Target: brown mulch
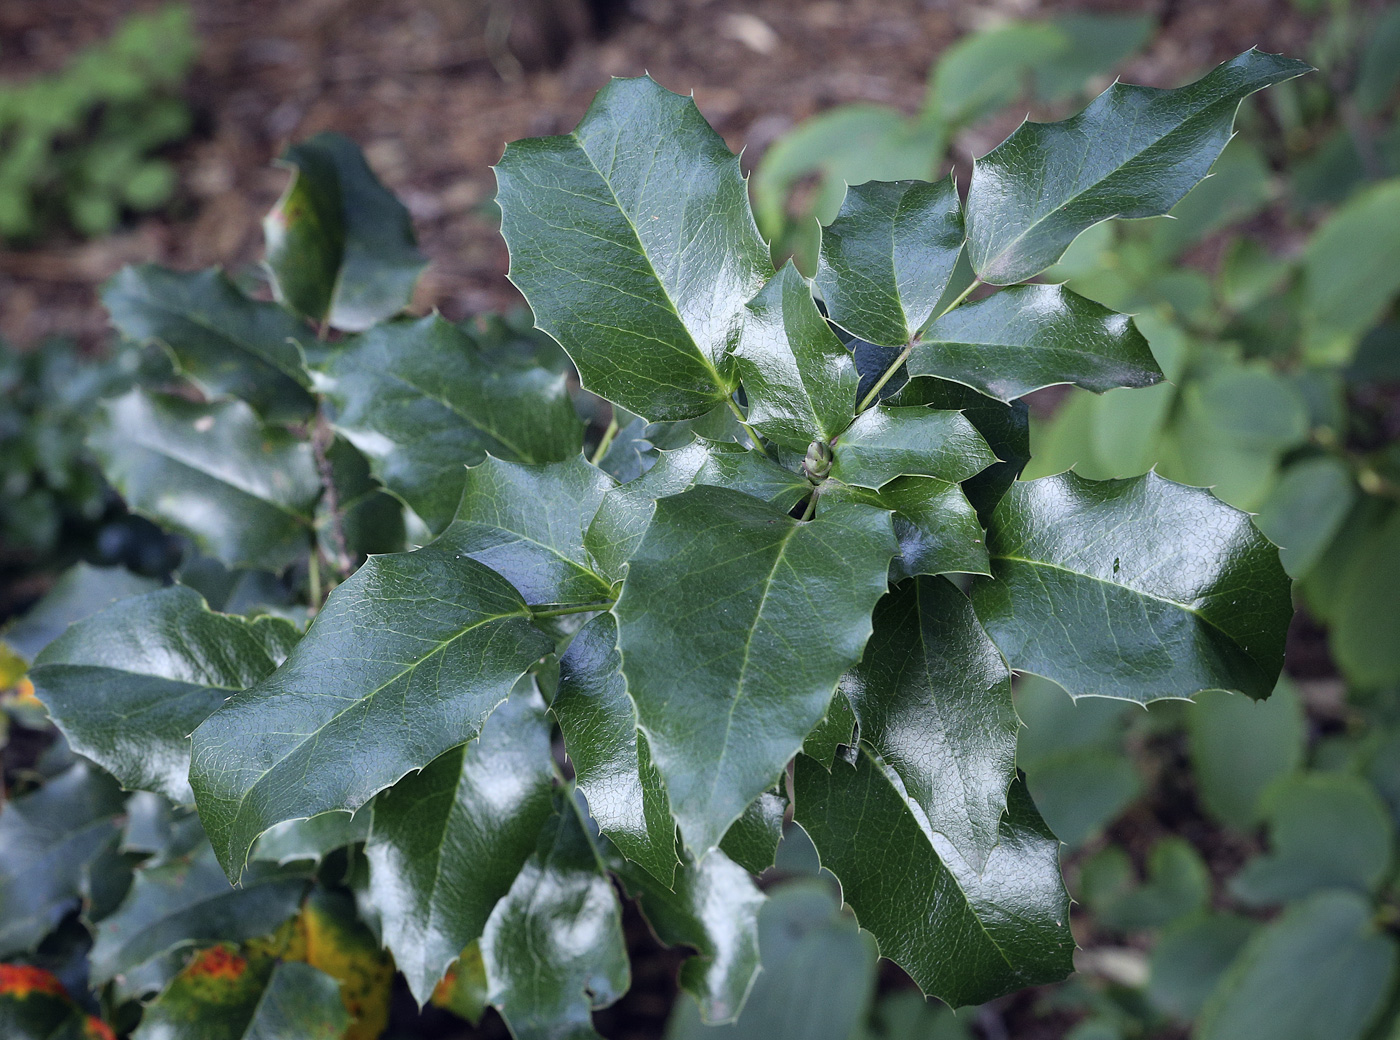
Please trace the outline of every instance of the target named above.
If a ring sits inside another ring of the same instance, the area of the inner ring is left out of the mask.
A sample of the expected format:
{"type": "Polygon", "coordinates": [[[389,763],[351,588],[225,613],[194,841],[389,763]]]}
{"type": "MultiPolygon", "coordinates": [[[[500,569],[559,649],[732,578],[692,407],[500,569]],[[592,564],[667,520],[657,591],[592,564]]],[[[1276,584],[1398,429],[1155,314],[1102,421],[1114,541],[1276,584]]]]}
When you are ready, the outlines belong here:
{"type": "MultiPolygon", "coordinates": [[[[1286,0],[995,0],[981,4],[951,0],[600,0],[193,0],[203,53],[186,95],[199,113],[199,134],[173,152],[181,173],[181,196],[166,216],[146,218],[107,238],[86,243],[59,235],[33,251],[0,250],[0,336],[26,346],[58,333],[97,345],[106,332],[94,287],[125,263],[155,261],[187,269],[218,263],[234,268],[257,261],[261,250],[260,218],[277,198],[287,176],[271,164],[287,142],[328,128],[344,132],[362,144],[378,174],[407,201],[432,264],[416,299],[417,308],[439,307],[451,317],[510,306],[518,299],[504,278],[506,256],[489,210],[495,183],[489,168],[509,139],[568,131],[607,77],[649,73],[674,90],[694,92],[701,110],[749,163],[794,123],[833,105],[857,101],[885,102],[912,112],[921,104],[928,65],[951,40],[986,21],[1068,8],[1150,12],[1163,24],[1156,42],[1127,69],[1134,81],[1163,84],[1179,81],[1250,46],[1305,54],[1312,25],[1286,0]]],[[[106,36],[125,14],[152,6],[143,0],[6,0],[0,7],[0,82],[52,71],[79,47],[106,36]]],[[[983,152],[996,142],[969,137],[957,143],[964,154],[983,152]]]]}

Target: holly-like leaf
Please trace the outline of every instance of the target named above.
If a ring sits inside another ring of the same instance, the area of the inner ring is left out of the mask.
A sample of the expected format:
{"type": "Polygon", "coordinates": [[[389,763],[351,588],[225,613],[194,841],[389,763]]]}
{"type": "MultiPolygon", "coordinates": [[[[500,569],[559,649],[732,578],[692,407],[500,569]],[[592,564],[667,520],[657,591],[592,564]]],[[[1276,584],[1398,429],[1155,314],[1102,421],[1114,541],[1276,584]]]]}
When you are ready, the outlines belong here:
{"type": "Polygon", "coordinates": [[[685,944],[697,952],[682,964],[679,980],[681,987],[698,1001],[703,1019],[713,1025],[736,1019],[759,972],[758,914],[766,899],[746,870],[720,851],[712,851],[698,862],[687,861],[676,874],[673,884],[663,887],[654,877],[628,864],[614,864],[629,893],[638,900],[643,913],[658,937],[668,945],[685,944]]]}
{"type": "Polygon", "coordinates": [[[211,849],[206,843],[189,856],[137,871],[131,888],[119,909],[98,924],[90,961],[93,984],[101,984],[175,950],[206,943],[247,940],[268,934],[297,913],[308,881],[297,873],[261,867],[245,876],[242,887],[232,888],[211,849]]]}
{"type": "Polygon", "coordinates": [[[637,730],[637,714],[621,670],[621,659],[616,647],[617,620],[609,613],[594,617],[579,631],[561,658],[559,683],[551,708],[560,726],[578,787],[587,800],[590,815],[623,855],[670,889],[677,865],[676,830],[665,786],[651,756],[646,736],[637,730]]]}
{"type": "Polygon", "coordinates": [[[812,441],[829,441],[846,428],[855,412],[858,377],[851,354],[836,337],[818,310],[807,281],[790,261],[748,304],[741,336],[733,352],[748,402],[748,421],[764,438],[790,451],[803,452],[812,441]]]}
{"type": "Polygon", "coordinates": [[[900,476],[915,475],[932,476],[952,484],[968,478],[995,462],[997,458],[972,424],[958,412],[929,409],[920,406],[904,407],[878,405],[862,413],[838,439],[829,476],[844,483],[876,490],[900,476]]]}
{"type": "Polygon", "coordinates": [[[435,314],[416,321],[382,325],[350,340],[332,356],[326,368],[325,391],[335,408],[334,426],[368,457],[375,476],[418,513],[433,531],[440,531],[451,519],[460,498],[464,467],[481,463],[488,454],[514,462],[539,463],[562,461],[580,452],[584,430],[570,400],[565,376],[538,366],[521,367],[494,363],[468,334],[435,314]]]}
{"type": "Polygon", "coordinates": [[[617,896],[575,806],[566,804],[544,824],[534,851],[490,917],[481,944],[491,1003],[499,1009],[517,1040],[535,1040],[597,1037],[591,1026],[591,1009],[610,1005],[627,990],[630,979],[617,896]]]}
{"type": "Polygon", "coordinates": [[[615,485],[613,479],[578,454],[568,461],[539,466],[524,465],[490,458],[466,472],[465,484],[455,517],[443,536],[443,541],[507,578],[531,606],[593,603],[610,599],[612,583],[595,573],[584,544],[584,535],[605,494],[615,485]]]}
{"type": "Polygon", "coordinates": [[[660,451],[657,462],[639,478],[610,490],[603,498],[585,536],[585,544],[601,573],[615,581],[621,580],[654,515],[657,500],[699,486],[725,487],[762,499],[787,512],[811,492],[811,485],[805,478],[774,463],[762,453],[746,450],[738,445],[695,438],[680,448],[660,451]]]}
{"type": "Polygon", "coordinates": [[[271,828],[258,839],[250,855],[250,860],[286,864],[301,860],[319,862],[330,852],[364,841],[368,838],[372,813],[368,811],[353,813],[336,811],[322,814],[305,819],[286,821],[271,828]]]}
{"type": "Polygon", "coordinates": [[[257,954],[246,956],[233,946],[222,944],[199,953],[145,1010],[132,1040],[339,1040],[352,1021],[342,1004],[337,981],[307,964],[257,954]]]}
{"type": "Polygon", "coordinates": [[[1281,669],[1284,637],[1292,611],[1288,580],[1275,549],[1253,526],[1248,515],[1218,501],[1206,490],[1173,483],[1151,473],[1127,480],[1090,481],[1070,473],[1014,484],[993,515],[987,536],[994,578],[976,580],[971,594],[979,619],[1014,669],[1048,677],[1075,696],[1096,695],[1139,701],[1189,697],[1204,689],[1234,690],[1258,699],[1269,696],[1281,669]]]}
{"type": "Polygon", "coordinates": [[[94,1016],[86,1016],[72,999],[60,979],[50,971],[28,965],[0,963],[0,1035],[9,1040],[112,1040],[114,1035],[106,1024],[94,1016]]]}
{"type": "Polygon", "coordinates": [[[767,788],[825,712],[840,675],[858,659],[870,632],[870,612],[885,590],[888,565],[896,549],[888,513],[864,505],[836,504],[806,524],[757,499],[723,488],[699,487],[657,503],[655,516],[629,566],[628,577],[616,607],[624,675],[687,846],[699,857],[717,844],[731,823],[767,788]]]}
{"type": "Polygon", "coordinates": [[[907,362],[910,376],[932,376],[964,384],[1005,403],[1045,386],[1068,383],[1100,393],[1113,387],[1142,387],[1158,383],[1163,377],[1146,340],[1127,315],[1117,313],[1057,285],[1026,285],[1004,289],[981,301],[956,308],[934,322],[913,349],[907,362]]]}
{"type": "Polygon", "coordinates": [[[508,891],[522,865],[533,852],[541,828],[552,812],[553,767],[548,717],[537,691],[517,692],[491,714],[477,740],[447,752],[418,773],[409,775],[374,800],[372,829],[365,849],[371,871],[367,898],[379,914],[383,940],[420,1004],[427,1002],[440,979],[468,943],[479,938],[494,905],[508,891]]]}
{"type": "Polygon", "coordinates": [[[496,168],[502,232],[511,253],[510,276],[531,305],[539,325],[563,346],[578,368],[584,387],[654,422],[700,416],[729,395],[737,383],[727,354],[740,331],[745,305],[773,273],[768,250],[755,226],[738,160],[700,114],[692,98],[671,93],[647,77],[613,80],[602,89],[573,134],[512,142],[496,168]]]}
{"type": "Polygon", "coordinates": [[[80,898],[85,867],[121,832],[117,816],[124,802],[117,786],[106,774],[81,761],[36,790],[8,801],[0,815],[0,956],[33,950],[80,898]]]}
{"type": "Polygon", "coordinates": [[[264,618],[254,621],[210,611],[198,593],[180,585],[129,598],[76,624],[44,650],[31,673],[35,689],[74,750],[100,764],[129,789],[156,792],[183,804],[193,801],[188,780],[191,732],[232,694],[252,686],[274,670],[277,663],[260,631],[271,628],[296,630],[282,619],[264,618]]]}
{"type": "Polygon", "coordinates": [[[121,335],[136,342],[157,342],[169,352],[180,370],[210,396],[228,395],[242,399],[270,421],[305,419],[315,408],[302,350],[315,342],[313,331],[281,307],[247,298],[218,268],[185,274],[148,264],[124,268],[102,287],[101,299],[121,335]]]}
{"type": "Polygon", "coordinates": [[[1073,938],[1069,929],[1069,900],[1059,874],[1058,842],[1041,821],[1020,781],[1011,786],[997,845],[978,872],[939,835],[931,832],[894,771],[863,746],[850,763],[838,756],[830,772],[805,755],[796,759],[795,790],[797,819],[812,838],[826,867],[840,879],[845,900],[880,944],[882,954],[902,966],[923,991],[956,1007],[985,1001],[1024,986],[1060,980],[1072,970],[1073,938]]]}
{"type": "Polygon", "coordinates": [[[348,331],[361,331],[406,308],[426,261],[417,248],[409,212],[377,179],[354,143],[335,133],[322,133],[288,148],[281,161],[294,169],[293,178],[278,203],[264,221],[268,265],[279,301],[313,321],[348,331]]]}
{"type": "Polygon", "coordinates": [[[373,476],[368,459],[344,437],[335,437],[325,452],[330,472],[330,482],[336,493],[333,512],[330,497],[323,497],[318,506],[316,518],[316,536],[326,558],[335,559],[341,548],[335,525],[344,539],[345,552],[354,562],[363,556],[404,551],[407,547],[405,513],[402,502],[387,492],[373,476]]]}
{"type": "Polygon", "coordinates": [[[899,778],[907,798],[917,804],[929,829],[945,838],[974,870],[980,870],[999,839],[999,822],[1006,808],[1006,792],[1014,778],[1018,720],[1012,704],[1010,671],[978,622],[967,599],[945,578],[920,578],[900,584],[875,607],[873,633],[862,660],[841,682],[859,723],[859,736],[899,778]]]}
{"type": "MultiPolygon", "coordinates": [[[[357,912],[357,900],[345,891],[317,885],[309,892],[295,921],[282,957],[302,961],[337,980],[341,1002],[354,1024],[344,1031],[342,1040],[379,1040],[387,1027],[395,971],[394,962],[357,912]]],[[[270,940],[275,943],[286,933],[280,932],[270,940]]]]}
{"type": "Polygon", "coordinates": [[[893,563],[892,574],[896,580],[920,574],[966,573],[991,574],[985,538],[976,513],[960,485],[930,477],[910,476],[897,478],[876,492],[865,488],[834,485],[822,494],[826,502],[846,500],[865,503],[894,511],[893,521],[900,552],[893,563]]]}
{"type": "Polygon", "coordinates": [[[760,874],[774,865],[777,849],[782,837],[783,825],[789,802],[779,789],[762,792],[728,828],[718,847],[728,857],[752,874],[760,874]]]}
{"type": "Polygon", "coordinates": [[[44,647],[64,633],[70,625],[103,609],[112,602],[159,588],[161,583],[155,579],[138,575],[122,567],[95,567],[84,561],[80,561],[61,574],[41,600],[0,632],[0,647],[13,651],[21,658],[32,662],[44,647]]]}
{"type": "Polygon", "coordinates": [[[332,810],[353,810],[410,771],[423,768],[443,752],[476,736],[482,723],[527,669],[552,648],[549,639],[531,624],[526,606],[507,581],[443,541],[415,552],[373,557],[333,592],[302,640],[277,672],[221,707],[195,731],[190,779],[203,820],[221,861],[233,878],[240,874],[254,839],[275,824],[332,810]]]}
{"type": "Polygon", "coordinates": [[[963,247],[964,234],[959,195],[952,177],[932,183],[918,181],[872,182],[848,187],[838,217],[822,231],[821,252],[816,278],[831,320],[858,338],[876,345],[903,347],[928,323],[951,280],[963,247]]]}
{"type": "Polygon", "coordinates": [[[1164,214],[1205,176],[1231,136],[1235,113],[1241,101],[1256,91],[1311,71],[1305,63],[1251,49],[1191,84],[1170,90],[1115,83],[1079,114],[1061,122],[1045,124],[1026,122],[998,147],[975,163],[966,209],[969,252],[975,271],[985,281],[1000,285],[1024,281],[1053,264],[1081,231],[1111,217],[1140,218],[1164,214]]]}
{"type": "Polygon", "coordinates": [[[173,396],[134,390],[119,398],[102,403],[87,442],[101,463],[106,476],[126,500],[131,509],[192,538],[201,549],[230,566],[281,570],[307,552],[314,507],[322,489],[310,445],[279,429],[263,425],[247,404],[235,400],[201,405],[173,396]]]}

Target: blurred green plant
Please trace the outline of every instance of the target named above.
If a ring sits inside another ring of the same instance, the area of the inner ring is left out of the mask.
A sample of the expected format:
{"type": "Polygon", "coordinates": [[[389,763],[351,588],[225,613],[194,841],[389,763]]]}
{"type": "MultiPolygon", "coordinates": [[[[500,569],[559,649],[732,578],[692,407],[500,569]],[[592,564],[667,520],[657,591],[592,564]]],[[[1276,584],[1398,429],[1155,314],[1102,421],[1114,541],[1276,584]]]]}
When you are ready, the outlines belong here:
{"type": "Polygon", "coordinates": [[[114,230],[125,211],[147,212],[167,204],[176,190],[176,172],[171,164],[151,153],[190,134],[192,113],[177,93],[198,54],[189,8],[176,4],[151,13],[129,16],[111,37],[76,55],[62,71],[27,82],[0,85],[0,241],[29,243],[57,223],[65,223],[84,236],[98,236],[114,230]]]}

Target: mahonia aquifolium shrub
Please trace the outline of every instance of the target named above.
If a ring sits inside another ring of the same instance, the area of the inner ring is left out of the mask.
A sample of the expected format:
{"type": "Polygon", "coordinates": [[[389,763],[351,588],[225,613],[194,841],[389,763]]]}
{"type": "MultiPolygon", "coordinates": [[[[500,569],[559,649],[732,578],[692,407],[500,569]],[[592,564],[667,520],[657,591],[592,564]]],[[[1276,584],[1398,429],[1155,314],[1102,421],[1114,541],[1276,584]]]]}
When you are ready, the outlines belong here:
{"type": "Polygon", "coordinates": [[[1146,702],[1218,689],[1263,699],[1279,676],[1291,596],[1276,550],[1243,514],[1200,489],[1158,478],[1016,480],[1029,457],[1024,394],[1064,382],[1093,391],[1153,385],[1163,375],[1131,318],[1034,278],[1093,223],[1164,213],[1209,172],[1244,97],[1308,67],[1252,50],[1176,91],[1116,85],[1064,123],[1024,125],[976,165],[965,204],[951,180],[853,185],[823,237],[815,282],[773,263],[753,220],[739,163],[689,100],[644,78],[611,82],[572,134],[511,143],[496,170],[512,279],[583,380],[575,401],[561,359],[507,329],[398,318],[422,267],[406,214],[345,140],[325,134],[288,151],[296,177],[266,225],[276,303],[254,302],[219,272],[124,271],[104,291],[116,325],[128,338],[159,341],[206,400],[138,388],[105,404],[90,444],[125,499],[237,573],[306,573],[309,612],[211,608],[196,579],[140,594],[76,624],[39,654],[31,680],[72,747],[166,809],[165,834],[192,827],[196,836],[141,872],[91,951],[94,982],[161,989],[141,1028],[185,1036],[225,959],[180,962],[134,923],[176,883],[240,905],[196,938],[238,944],[240,995],[251,1024],[273,990],[297,994],[299,1014],[325,1014],[345,977],[294,951],[311,861],[348,846],[331,899],[384,945],[420,1002],[452,989],[497,1006],[518,1037],[590,1035],[590,1010],[616,1000],[630,983],[615,876],[665,942],[695,948],[680,977],[709,1022],[735,1017],[759,969],[757,873],[771,865],[786,812],[806,830],[860,923],[925,992],[959,1006],[1067,975],[1074,946],[1055,840],[1016,775],[1012,670],[1044,676],[1073,694],[1146,702]],[[601,408],[613,417],[586,456],[581,409],[601,408]],[[557,725],[568,768],[550,748],[557,725]]]}

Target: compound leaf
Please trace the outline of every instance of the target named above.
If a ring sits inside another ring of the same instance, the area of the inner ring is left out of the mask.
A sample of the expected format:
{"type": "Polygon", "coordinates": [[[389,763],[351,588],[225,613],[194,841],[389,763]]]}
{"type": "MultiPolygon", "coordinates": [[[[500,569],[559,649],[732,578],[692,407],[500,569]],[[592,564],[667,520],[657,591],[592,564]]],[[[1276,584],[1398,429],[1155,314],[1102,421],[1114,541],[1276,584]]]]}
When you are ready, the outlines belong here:
{"type": "Polygon", "coordinates": [[[901,475],[924,475],[954,483],[969,478],[998,460],[975,427],[959,412],[929,409],[921,406],[898,407],[881,404],[862,412],[836,442],[830,476],[844,483],[877,490],[901,475]]]}
{"type": "Polygon", "coordinates": [[[848,187],[838,217],[823,230],[816,280],[832,321],[866,342],[902,348],[927,324],[954,273],[962,249],[964,234],[959,196],[953,179],[945,178],[932,184],[920,181],[871,182],[848,187]]]}
{"type": "Polygon", "coordinates": [[[604,495],[615,485],[612,478],[577,454],[568,461],[534,467],[491,458],[468,470],[457,513],[442,540],[508,579],[530,605],[585,604],[610,598],[611,583],[595,573],[584,544],[584,535],[604,495]]]}
{"type": "Polygon", "coordinates": [[[1013,485],[993,514],[987,536],[994,577],[975,580],[971,595],[979,618],[1012,667],[1049,678],[1075,696],[1095,695],[1139,701],[1188,697],[1203,689],[1235,690],[1260,700],[1272,692],[1282,664],[1284,635],[1292,614],[1289,584],[1275,549],[1253,526],[1248,515],[1218,501],[1207,490],[1176,484],[1152,473],[1126,480],[1092,481],[1068,473],[1013,485]]]}
{"type": "Polygon", "coordinates": [[[1146,340],[1127,315],[1119,314],[1057,285],[1026,285],[1004,289],[983,300],[958,307],[934,322],[914,347],[907,364],[910,376],[934,376],[969,386],[1004,403],[1046,386],[1069,383],[1100,393],[1114,387],[1141,387],[1156,384],[1163,377],[1146,340]]]}
{"type": "Polygon", "coordinates": [[[278,663],[260,632],[268,628],[292,628],[287,622],[267,617],[254,621],[210,611],[200,595],[187,587],[176,586],[133,597],[73,625],[41,653],[31,673],[35,689],[74,750],[101,764],[128,789],[154,791],[182,804],[193,801],[188,779],[191,732],[232,694],[252,686],[273,671],[278,663]]]}
{"type": "Polygon", "coordinates": [[[924,991],[956,1007],[985,1001],[1020,987],[1059,980],[1071,971],[1074,942],[1069,929],[1069,899],[1059,875],[1058,842],[1045,827],[1019,780],[1011,786],[997,844],[979,873],[943,837],[931,831],[895,773],[864,746],[850,763],[839,756],[829,772],[814,760],[799,755],[795,775],[796,818],[811,837],[825,866],[840,879],[845,900],[880,944],[882,955],[898,963],[924,991]]]}
{"type": "Polygon", "coordinates": [[[652,421],[683,419],[701,415],[730,395],[736,383],[727,354],[740,330],[745,305],[773,272],[768,250],[754,223],[739,162],[700,114],[692,98],[671,93],[647,77],[613,80],[601,90],[573,134],[512,142],[496,168],[503,234],[511,253],[510,277],[530,303],[539,325],[567,350],[588,389],[652,421]]]}
{"type": "Polygon", "coordinates": [[[834,334],[818,310],[807,281],[790,261],[748,304],[743,329],[734,353],[748,403],[748,423],[766,439],[790,451],[803,452],[812,441],[829,441],[847,426],[855,412],[858,377],[852,356],[834,334]]]}
{"type": "Polygon", "coordinates": [[[628,988],[630,978],[617,895],[575,806],[565,804],[545,823],[534,851],[489,919],[481,944],[491,1003],[498,1008],[518,1040],[581,1040],[598,1036],[591,1027],[591,1009],[611,1004],[628,988]]]}
{"type": "Polygon", "coordinates": [[[551,649],[551,641],[530,623],[527,607],[506,580],[463,554],[449,542],[442,540],[415,552],[373,557],[332,593],[305,636],[278,671],[221,707],[195,731],[190,779],[204,824],[229,876],[239,877],[254,839],[277,823],[334,810],[353,810],[412,770],[421,769],[445,751],[475,737],[485,719],[531,665],[551,649]]]}
{"type": "Polygon", "coordinates": [[[237,400],[200,404],[169,395],[136,390],[101,404],[87,441],[107,476],[132,509],[192,538],[203,550],[230,566],[279,571],[306,553],[313,522],[313,509],[322,489],[310,445],[261,422],[246,403],[237,400]]]}
{"type": "Polygon", "coordinates": [[[1000,285],[1024,281],[1053,264],[1081,231],[1111,217],[1139,218],[1164,214],[1204,177],[1230,138],[1239,102],[1256,91],[1311,71],[1305,63],[1251,49],[1187,86],[1169,90],[1115,83],[1077,116],[1053,124],[1025,123],[1005,141],[975,164],[966,207],[969,252],[975,271],[985,281],[1000,285]]]}
{"type": "Polygon", "coordinates": [[[1018,721],[1011,697],[1011,674],[961,592],[946,579],[925,577],[902,583],[876,605],[873,632],[861,661],[841,682],[858,720],[860,737],[900,779],[907,797],[922,811],[928,829],[942,836],[974,870],[980,870],[997,842],[1008,788],[1014,778],[1018,721]]]}
{"type": "Polygon", "coordinates": [[[624,857],[641,867],[670,890],[677,865],[676,832],[666,788],[652,759],[645,735],[637,731],[637,714],[621,670],[616,619],[609,613],[592,618],[577,634],[561,658],[559,683],[551,708],[560,726],[579,790],[585,795],[591,816],[624,857]]]}
{"type": "Polygon", "coordinates": [[[537,691],[516,694],[494,711],[483,727],[480,738],[450,751],[376,797],[366,853],[371,868],[367,898],[380,917],[383,941],[419,1003],[426,1003],[440,979],[469,942],[479,938],[494,905],[506,893],[534,847],[540,829],[552,811],[553,764],[547,714],[537,691]]]}
{"type": "Polygon", "coordinates": [[[369,458],[373,474],[419,514],[433,531],[440,531],[451,519],[460,497],[465,466],[480,464],[488,455],[525,464],[563,461],[581,451],[584,429],[570,401],[565,375],[537,366],[519,367],[493,363],[469,335],[435,314],[416,321],[383,325],[351,339],[329,359],[324,388],[335,409],[334,426],[369,458]]]}
{"type": "Polygon", "coordinates": [[[623,671],[687,846],[699,857],[718,844],[730,824],[768,787],[826,711],[840,674],[857,661],[870,632],[870,612],[885,590],[888,565],[896,549],[888,512],[856,504],[834,504],[811,522],[798,522],[776,507],[726,488],[699,487],[659,501],[651,524],[629,566],[628,577],[616,607],[623,671]]]}
{"type": "Polygon", "coordinates": [[[137,342],[157,341],[171,354],[180,370],[210,396],[230,395],[244,400],[271,421],[305,419],[314,409],[302,350],[315,342],[311,329],[278,305],[248,299],[218,268],[188,274],[149,265],[124,268],[101,288],[101,297],[114,325],[124,337],[137,342]]]}
{"type": "Polygon", "coordinates": [[[313,321],[348,331],[361,331],[405,309],[427,259],[418,251],[409,212],[377,179],[354,142],[328,131],[289,147],[281,161],[294,169],[293,178],[276,206],[264,220],[268,266],[279,301],[313,321]]]}

